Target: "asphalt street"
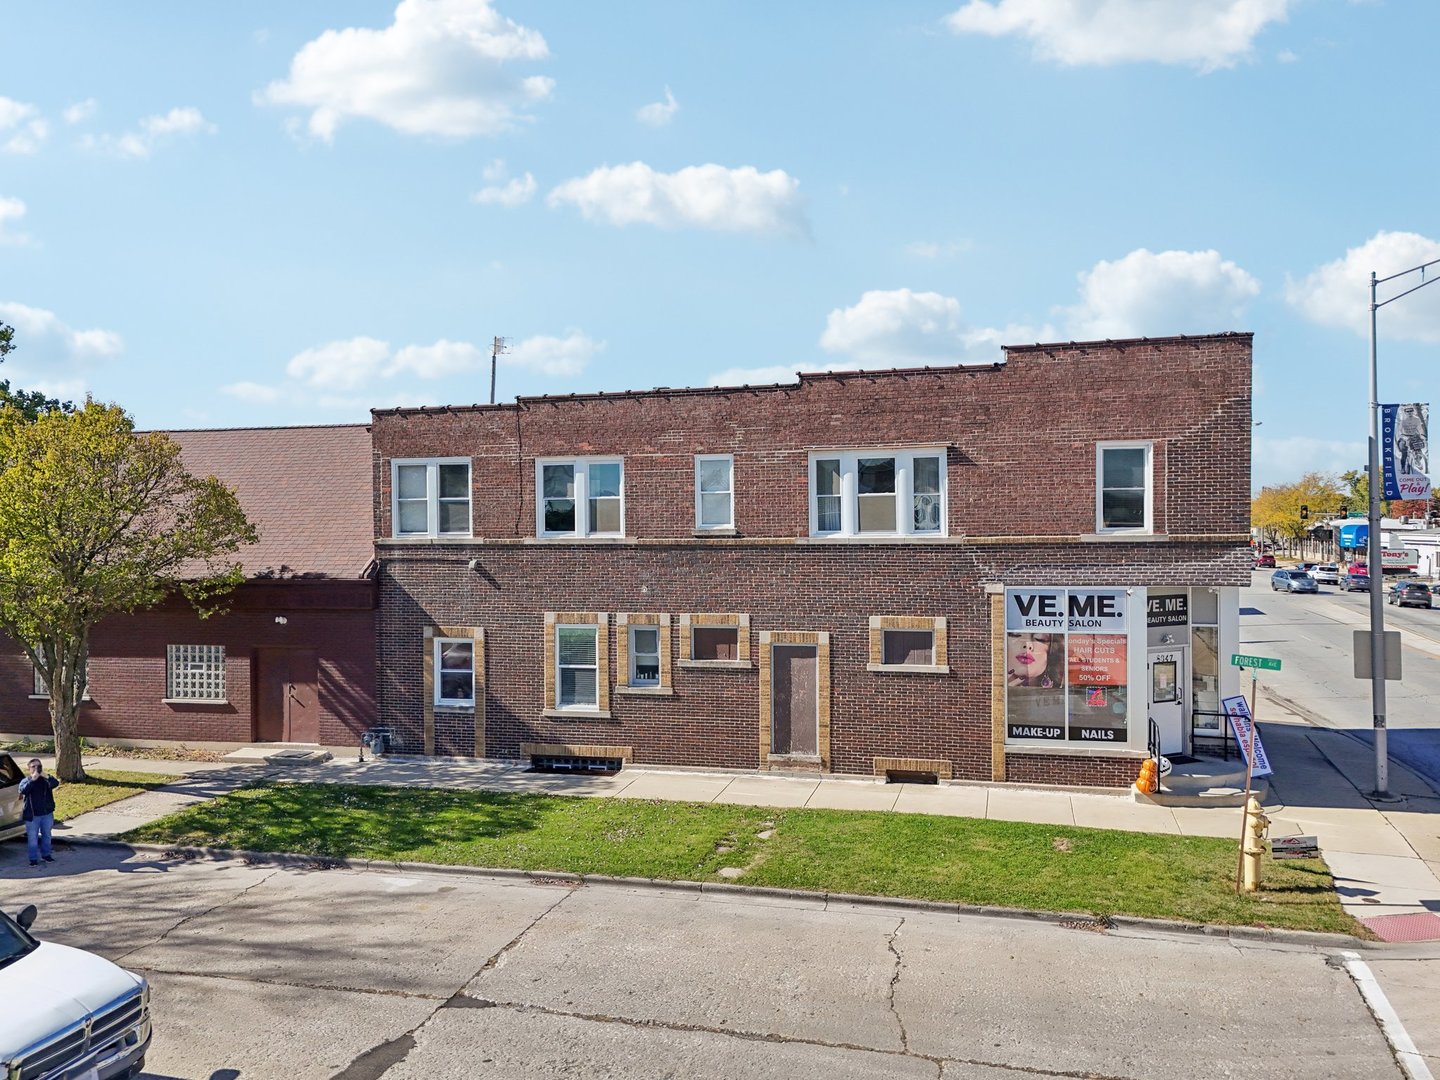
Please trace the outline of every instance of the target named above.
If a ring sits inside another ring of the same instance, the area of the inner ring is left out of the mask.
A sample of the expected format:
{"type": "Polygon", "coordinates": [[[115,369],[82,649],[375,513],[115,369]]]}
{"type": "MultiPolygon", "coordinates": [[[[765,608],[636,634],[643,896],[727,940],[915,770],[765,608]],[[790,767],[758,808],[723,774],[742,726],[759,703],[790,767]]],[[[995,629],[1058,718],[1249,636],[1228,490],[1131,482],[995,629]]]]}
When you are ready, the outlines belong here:
{"type": "Polygon", "coordinates": [[[454,1077],[901,1078],[980,1080],[1059,1075],[1136,1080],[1387,1078],[1401,1073],[1348,972],[1322,948],[1171,932],[1147,932],[770,897],[429,873],[274,868],[234,862],[127,858],[110,847],[64,851],[53,871],[39,875],[9,860],[0,864],[0,894],[8,910],[34,901],[41,936],[100,952],[152,980],[155,1035],[146,1076],[192,1080],[361,1080],[454,1077]]]}
{"type": "MultiPolygon", "coordinates": [[[[1346,730],[1372,745],[1373,719],[1370,681],[1354,678],[1354,631],[1369,629],[1369,593],[1341,591],[1335,586],[1321,585],[1319,594],[1293,594],[1271,591],[1269,571],[1255,571],[1250,588],[1241,592],[1240,642],[1244,652],[1280,658],[1282,670],[1260,672],[1260,682],[1267,692],[1278,695],[1295,711],[1317,725],[1346,730]]],[[[1387,682],[1387,728],[1390,753],[1440,788],[1440,609],[1403,608],[1387,604],[1384,608],[1385,629],[1402,632],[1402,680],[1387,682]]]]}

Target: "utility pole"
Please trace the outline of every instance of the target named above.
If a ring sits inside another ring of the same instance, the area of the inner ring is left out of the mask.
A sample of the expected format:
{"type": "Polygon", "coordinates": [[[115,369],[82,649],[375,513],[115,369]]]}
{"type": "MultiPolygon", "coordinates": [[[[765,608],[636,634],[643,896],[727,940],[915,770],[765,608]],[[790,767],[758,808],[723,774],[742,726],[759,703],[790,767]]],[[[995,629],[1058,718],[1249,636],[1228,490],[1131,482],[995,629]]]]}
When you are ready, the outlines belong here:
{"type": "Polygon", "coordinates": [[[496,401],[496,376],[498,355],[510,352],[507,338],[497,336],[492,338],[490,393],[489,404],[494,405],[496,401]]]}
{"type": "Polygon", "coordinates": [[[1389,801],[1385,666],[1383,574],[1381,543],[1380,403],[1378,388],[1377,340],[1377,315],[1379,309],[1440,279],[1433,277],[1426,279],[1426,270],[1440,263],[1439,259],[1379,279],[1372,270],[1370,282],[1370,431],[1368,469],[1369,504],[1368,509],[1368,573],[1370,580],[1370,635],[1373,728],[1375,745],[1375,798],[1389,801]],[[1377,286],[1417,272],[1421,282],[1383,301],[1377,302],[1377,286]]]}

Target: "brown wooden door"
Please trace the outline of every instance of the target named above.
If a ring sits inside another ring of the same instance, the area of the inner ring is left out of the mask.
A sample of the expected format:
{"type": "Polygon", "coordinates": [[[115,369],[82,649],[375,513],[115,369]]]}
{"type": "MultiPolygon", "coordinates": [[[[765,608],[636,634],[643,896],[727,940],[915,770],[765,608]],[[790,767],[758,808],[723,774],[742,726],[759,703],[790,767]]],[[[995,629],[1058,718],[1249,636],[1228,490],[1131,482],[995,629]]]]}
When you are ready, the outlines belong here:
{"type": "Polygon", "coordinates": [[[813,646],[776,645],[772,647],[771,665],[772,681],[772,753],[780,755],[794,754],[812,756],[818,754],[818,666],[817,649],[813,646]]]}
{"type": "Polygon", "coordinates": [[[274,648],[257,649],[257,664],[255,710],[255,739],[261,742],[318,743],[317,653],[313,650],[274,648]]]}

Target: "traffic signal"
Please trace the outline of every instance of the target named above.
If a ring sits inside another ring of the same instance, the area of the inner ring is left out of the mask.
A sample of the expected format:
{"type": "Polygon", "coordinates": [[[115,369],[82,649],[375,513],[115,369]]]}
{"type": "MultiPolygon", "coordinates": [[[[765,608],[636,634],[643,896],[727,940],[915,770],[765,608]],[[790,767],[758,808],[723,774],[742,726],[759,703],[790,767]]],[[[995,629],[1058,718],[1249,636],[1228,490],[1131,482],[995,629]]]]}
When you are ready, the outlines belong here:
{"type": "Polygon", "coordinates": [[[1299,509],[1299,517],[1303,520],[1308,519],[1309,513],[1307,505],[1302,504],[1299,509]]]}

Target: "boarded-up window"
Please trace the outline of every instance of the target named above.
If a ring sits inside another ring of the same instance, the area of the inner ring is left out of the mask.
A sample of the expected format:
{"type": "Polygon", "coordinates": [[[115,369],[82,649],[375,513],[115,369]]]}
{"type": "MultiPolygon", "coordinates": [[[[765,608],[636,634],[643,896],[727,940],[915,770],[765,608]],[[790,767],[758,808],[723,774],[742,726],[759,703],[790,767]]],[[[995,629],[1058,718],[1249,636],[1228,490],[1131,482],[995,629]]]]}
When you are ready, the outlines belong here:
{"type": "Polygon", "coordinates": [[[883,630],[883,663],[887,665],[919,665],[930,666],[934,664],[933,632],[928,630],[888,630],[883,630]]]}
{"type": "Polygon", "coordinates": [[[723,660],[732,661],[738,659],[738,627],[695,627],[693,631],[692,644],[692,659],[698,661],[713,660],[723,660]]]}

